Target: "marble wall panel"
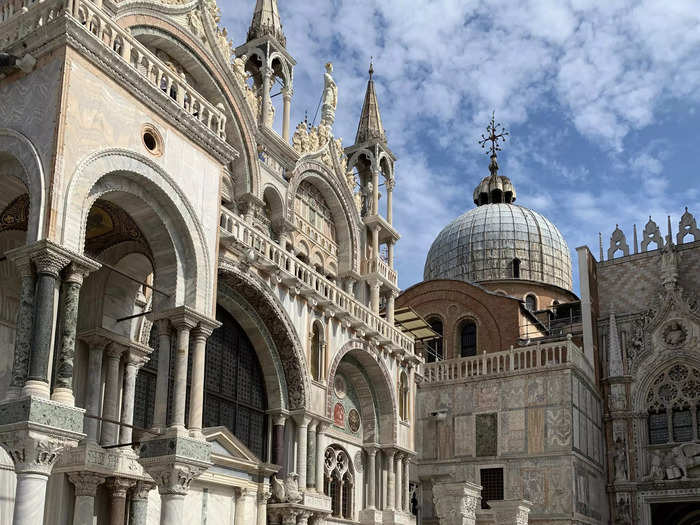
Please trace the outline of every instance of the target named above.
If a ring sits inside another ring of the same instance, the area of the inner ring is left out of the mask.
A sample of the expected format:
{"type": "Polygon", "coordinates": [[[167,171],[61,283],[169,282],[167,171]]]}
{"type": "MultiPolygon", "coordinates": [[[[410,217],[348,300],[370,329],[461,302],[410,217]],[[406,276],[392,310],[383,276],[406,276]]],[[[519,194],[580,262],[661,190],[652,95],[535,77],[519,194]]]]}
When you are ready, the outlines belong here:
{"type": "Polygon", "coordinates": [[[472,456],[474,453],[474,417],[471,415],[464,415],[460,416],[455,416],[455,435],[456,435],[454,452],[456,456],[472,456]]]}
{"type": "Polygon", "coordinates": [[[521,453],[525,451],[525,409],[520,409],[501,413],[501,425],[499,430],[501,437],[501,452],[505,454],[512,453],[521,453]]]}
{"type": "Polygon", "coordinates": [[[541,453],[544,451],[545,420],[544,412],[544,408],[527,408],[527,435],[528,453],[532,454],[541,453]]]}
{"type": "Polygon", "coordinates": [[[571,440],[571,413],[569,408],[547,408],[545,415],[546,428],[545,447],[547,451],[564,450],[570,446],[571,440]]]}
{"type": "Polygon", "coordinates": [[[544,377],[532,377],[528,379],[527,390],[527,398],[528,406],[535,406],[544,404],[545,400],[544,385],[544,377]]]}
{"type": "Polygon", "coordinates": [[[548,501],[547,507],[549,512],[556,513],[570,513],[572,504],[572,494],[571,469],[566,467],[555,467],[547,469],[548,501]]]}
{"type": "Polygon", "coordinates": [[[544,469],[539,469],[535,468],[531,469],[522,469],[521,472],[523,488],[523,497],[532,502],[534,511],[541,511],[545,509],[545,480],[544,469]]]}
{"type": "Polygon", "coordinates": [[[499,383],[490,381],[488,382],[482,383],[475,385],[477,408],[480,410],[487,410],[492,409],[494,410],[498,408],[499,394],[499,383]]]}
{"type": "Polygon", "coordinates": [[[457,385],[454,389],[454,408],[455,414],[463,414],[471,412],[474,408],[474,387],[472,383],[457,385]]]}
{"type": "Polygon", "coordinates": [[[488,414],[478,414],[475,416],[476,438],[476,456],[496,456],[498,449],[498,442],[497,413],[490,413],[488,414]]]}
{"type": "Polygon", "coordinates": [[[556,405],[569,404],[571,397],[570,389],[571,380],[568,374],[562,373],[549,375],[546,382],[547,398],[547,405],[556,405]]]}
{"type": "Polygon", "coordinates": [[[524,406],[525,396],[525,378],[514,378],[512,379],[508,379],[503,381],[501,389],[502,399],[502,405],[504,409],[513,408],[519,408],[524,406]]]}

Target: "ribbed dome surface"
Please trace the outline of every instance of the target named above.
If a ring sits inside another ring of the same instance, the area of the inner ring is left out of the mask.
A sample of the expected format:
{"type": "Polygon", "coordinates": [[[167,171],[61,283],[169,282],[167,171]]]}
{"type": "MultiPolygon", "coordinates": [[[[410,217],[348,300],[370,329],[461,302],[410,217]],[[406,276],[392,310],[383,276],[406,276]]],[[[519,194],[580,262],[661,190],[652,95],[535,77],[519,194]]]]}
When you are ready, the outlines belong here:
{"type": "Polygon", "coordinates": [[[519,260],[519,278],[558,286],[568,290],[572,290],[572,275],[569,249],[558,229],[547,219],[535,211],[513,204],[497,203],[481,205],[463,214],[443,229],[432,244],[427,257],[424,270],[424,280],[451,279],[475,282],[514,278],[514,260],[519,260]]]}

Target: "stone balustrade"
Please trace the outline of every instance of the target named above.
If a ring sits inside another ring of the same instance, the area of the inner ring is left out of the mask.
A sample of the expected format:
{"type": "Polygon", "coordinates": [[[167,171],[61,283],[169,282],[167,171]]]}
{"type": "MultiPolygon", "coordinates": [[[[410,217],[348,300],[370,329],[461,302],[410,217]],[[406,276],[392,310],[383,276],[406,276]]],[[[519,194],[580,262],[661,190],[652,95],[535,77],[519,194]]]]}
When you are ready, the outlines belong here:
{"type": "Polygon", "coordinates": [[[590,377],[594,378],[592,366],[585,357],[581,349],[568,338],[563,341],[544,343],[538,343],[518,348],[511,347],[509,350],[435,362],[422,364],[422,371],[425,383],[434,383],[457,382],[472,379],[481,379],[485,376],[492,376],[500,374],[526,372],[569,364],[575,365],[590,377]]]}
{"type": "Polygon", "coordinates": [[[223,106],[215,107],[150,51],[116,23],[107,13],[88,0],[10,0],[0,4],[0,49],[4,49],[57,19],[67,17],[76,21],[104,45],[113,51],[116,56],[131,67],[141,77],[161,90],[164,96],[206,127],[221,139],[225,140],[226,117],[223,111],[223,106]]]}
{"type": "Polygon", "coordinates": [[[395,286],[397,286],[397,272],[393,269],[380,257],[372,257],[364,260],[362,270],[364,274],[377,273],[385,280],[395,286]]]}
{"type": "Polygon", "coordinates": [[[304,263],[282,248],[263,233],[255,229],[234,213],[222,208],[220,223],[221,229],[228,234],[230,240],[248,250],[252,249],[252,257],[248,256],[251,264],[267,273],[278,273],[283,283],[291,289],[298,289],[299,293],[315,298],[321,306],[334,311],[337,318],[347,319],[352,326],[363,331],[369,336],[375,336],[381,344],[387,344],[410,355],[414,355],[414,339],[408,336],[333,283],[318,273],[310,266],[304,263]]]}

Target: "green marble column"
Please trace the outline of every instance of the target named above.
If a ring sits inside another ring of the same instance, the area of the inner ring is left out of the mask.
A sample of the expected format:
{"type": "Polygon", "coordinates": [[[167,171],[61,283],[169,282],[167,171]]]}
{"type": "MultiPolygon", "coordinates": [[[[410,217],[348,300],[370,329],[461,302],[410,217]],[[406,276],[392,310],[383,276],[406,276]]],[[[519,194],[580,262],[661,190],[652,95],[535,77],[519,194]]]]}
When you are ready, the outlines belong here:
{"type": "Polygon", "coordinates": [[[48,378],[49,360],[54,322],[54,292],[59,273],[69,262],[69,259],[49,249],[44,248],[33,254],[32,258],[36,266],[37,276],[37,282],[34,309],[30,362],[28,377],[24,389],[25,393],[48,398],[49,391],[48,378]]]}
{"type": "Polygon", "coordinates": [[[15,265],[21,273],[21,287],[15,334],[14,356],[10,388],[8,392],[8,398],[18,398],[26,380],[28,372],[30,355],[30,345],[32,334],[32,318],[35,290],[35,278],[31,264],[27,257],[20,261],[15,261],[15,265]]]}
{"type": "Polygon", "coordinates": [[[88,272],[73,263],[68,268],[64,281],[62,294],[63,316],[61,339],[61,344],[56,364],[56,374],[54,392],[52,396],[53,400],[70,404],[74,402],[72,390],[73,386],[73,367],[75,351],[79,298],[80,291],[84,276],[88,272]]]}

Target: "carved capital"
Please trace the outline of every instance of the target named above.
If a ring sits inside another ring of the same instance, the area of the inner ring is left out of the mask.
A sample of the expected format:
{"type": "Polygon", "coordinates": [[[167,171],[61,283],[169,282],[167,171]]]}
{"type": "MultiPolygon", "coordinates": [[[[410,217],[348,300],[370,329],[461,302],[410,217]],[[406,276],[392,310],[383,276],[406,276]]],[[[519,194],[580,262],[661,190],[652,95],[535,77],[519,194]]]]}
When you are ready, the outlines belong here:
{"type": "Polygon", "coordinates": [[[257,493],[258,504],[263,505],[267,504],[272,495],[272,493],[268,491],[261,491],[257,493]]]}
{"type": "Polygon", "coordinates": [[[57,279],[62,269],[70,263],[70,259],[49,249],[44,248],[32,254],[31,258],[35,265],[37,273],[51,275],[57,279]]]}
{"type": "Polygon", "coordinates": [[[75,487],[75,496],[88,496],[95,497],[97,487],[105,481],[104,477],[91,472],[74,472],[68,474],[69,479],[75,487]]]}
{"type": "Polygon", "coordinates": [[[147,500],[150,491],[154,489],[157,486],[153,483],[142,481],[138,481],[131,490],[131,496],[132,500],[147,500]]]}
{"type": "Polygon", "coordinates": [[[128,490],[135,485],[135,481],[131,479],[114,477],[109,479],[106,484],[106,486],[110,493],[111,497],[125,499],[127,494],[128,490]]]}
{"type": "Polygon", "coordinates": [[[206,468],[193,465],[171,464],[159,466],[154,465],[147,470],[157,484],[160,494],[173,494],[186,495],[193,479],[197,478],[206,468]]]}
{"type": "Polygon", "coordinates": [[[69,263],[64,272],[64,282],[69,283],[74,283],[82,285],[84,278],[92,271],[99,268],[99,266],[96,268],[89,268],[82,264],[74,262],[69,263]]]}
{"type": "Polygon", "coordinates": [[[117,343],[111,342],[106,350],[106,354],[107,358],[119,360],[123,353],[128,349],[122,345],[117,343]]]}
{"type": "Polygon", "coordinates": [[[15,464],[15,471],[18,473],[37,473],[49,476],[52,470],[61,453],[63,452],[67,445],[63,440],[56,439],[44,436],[35,436],[19,433],[16,435],[4,435],[0,437],[0,443],[10,456],[15,464]]]}

